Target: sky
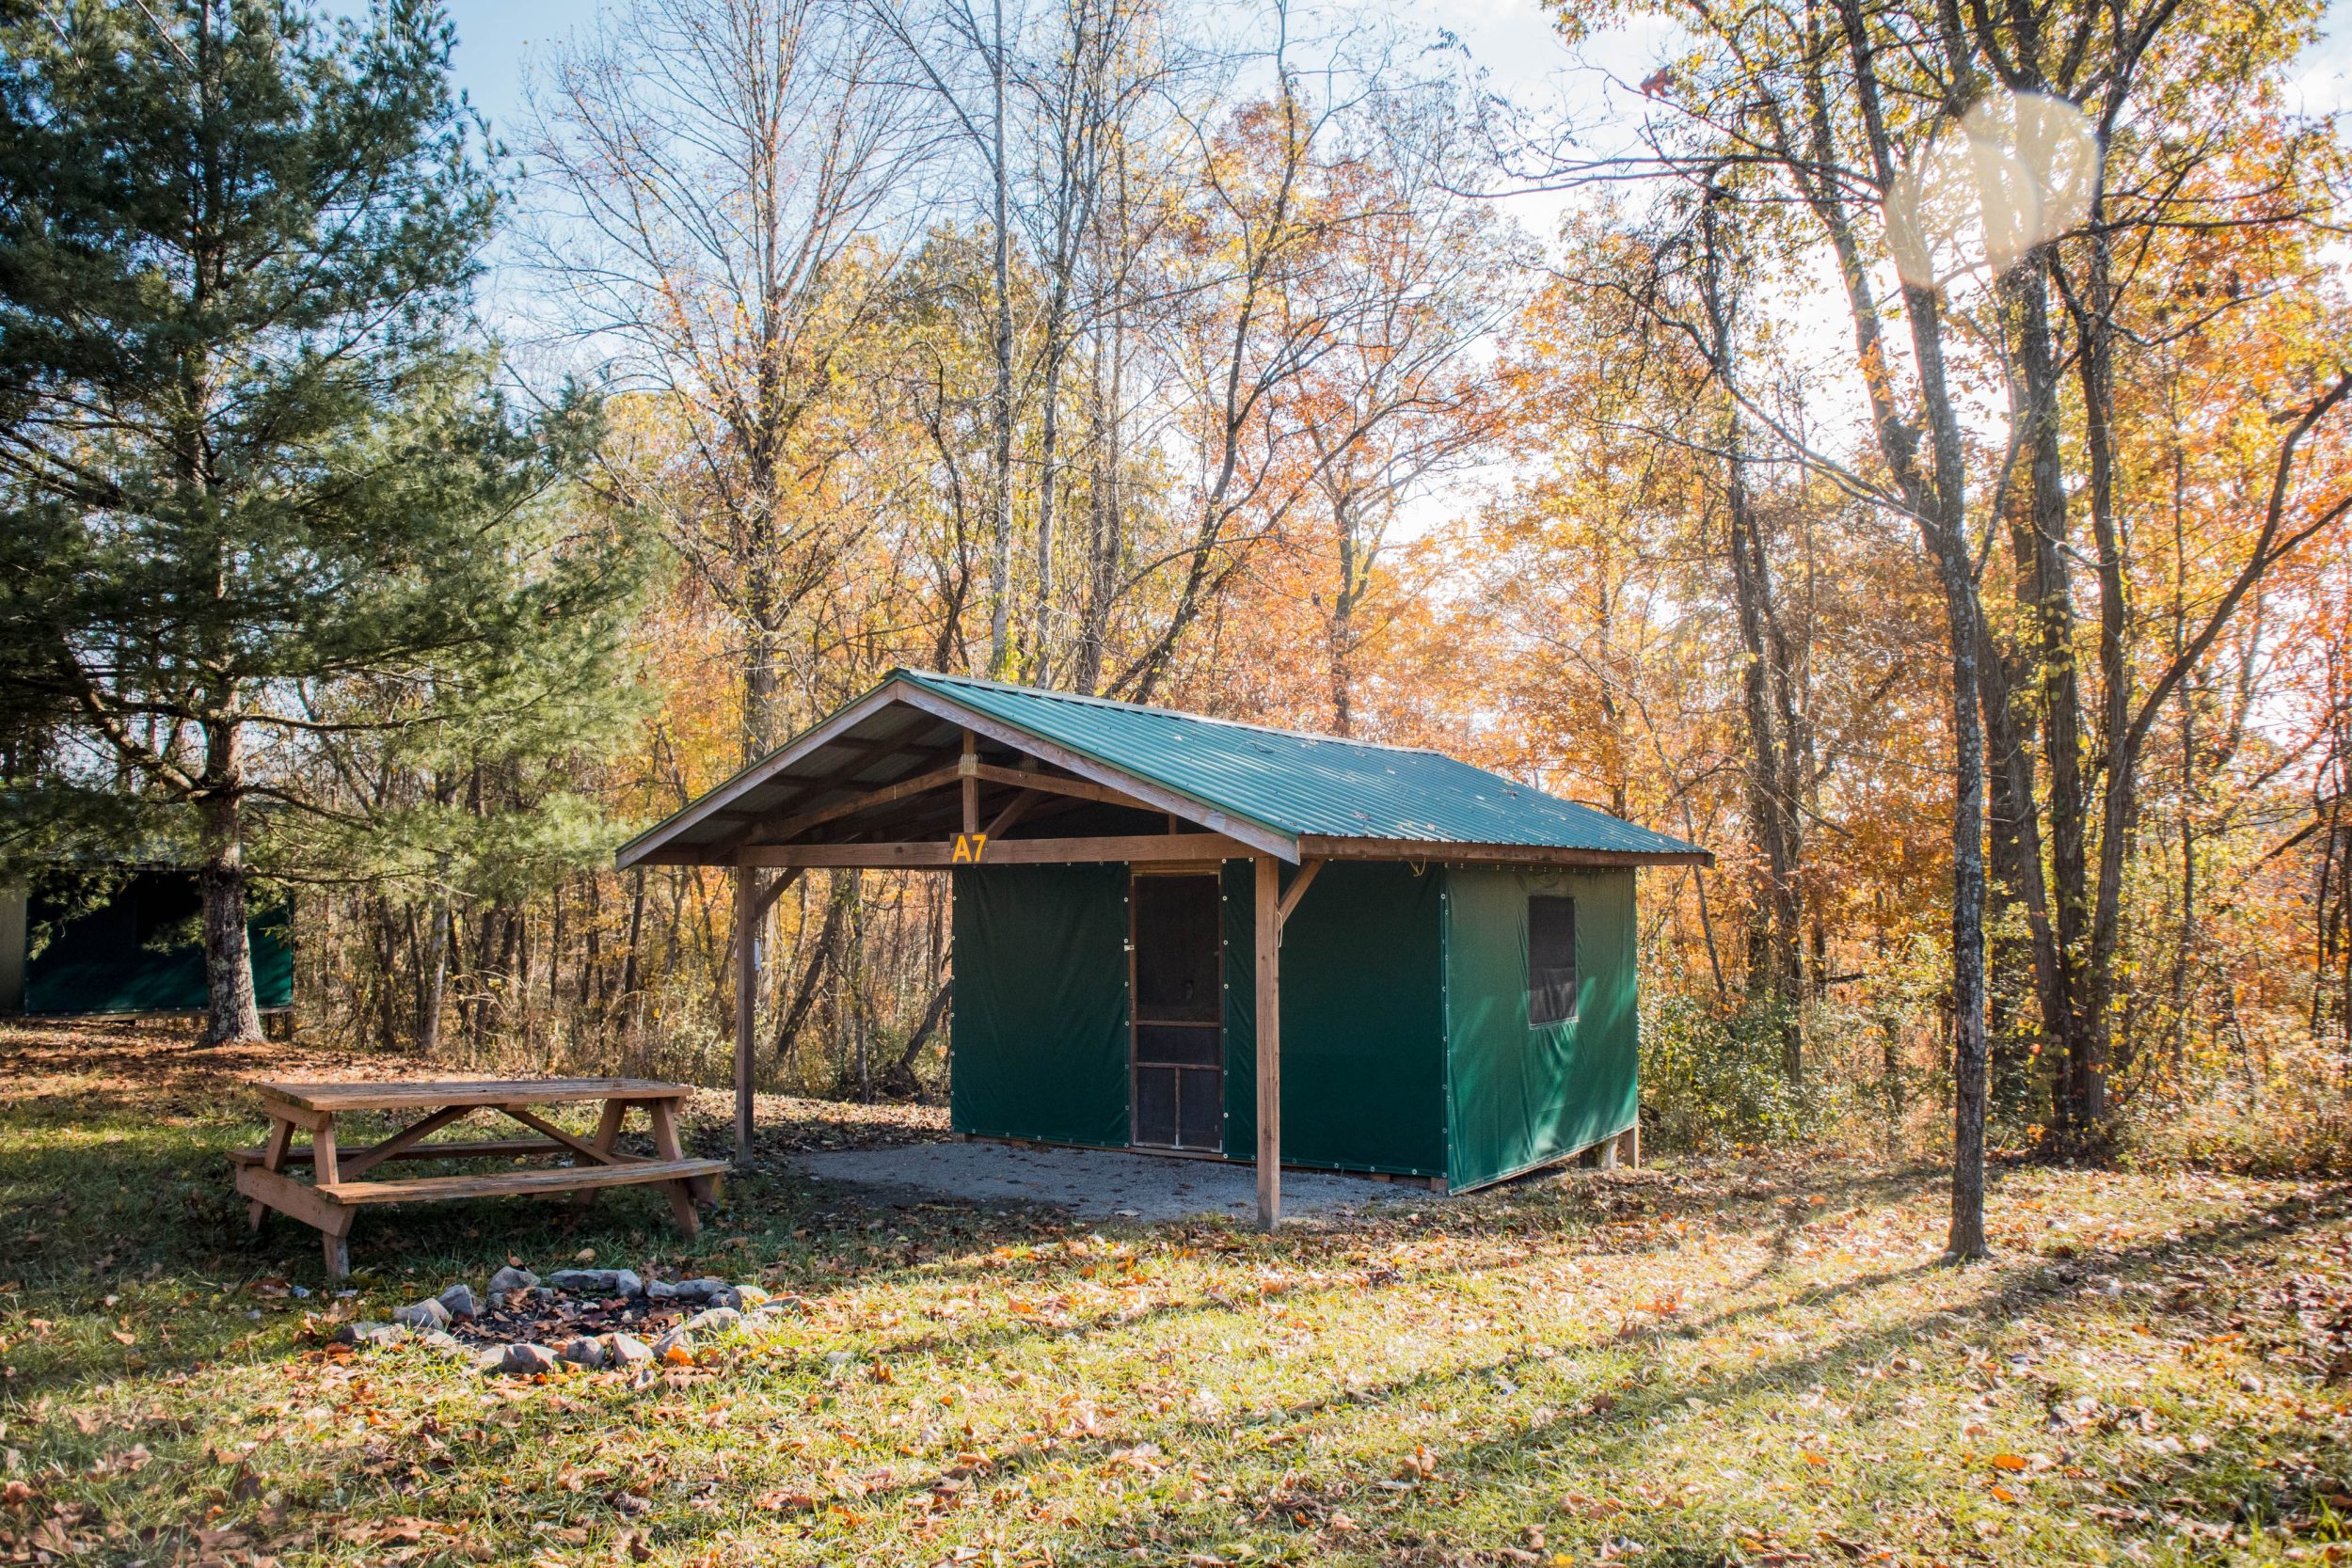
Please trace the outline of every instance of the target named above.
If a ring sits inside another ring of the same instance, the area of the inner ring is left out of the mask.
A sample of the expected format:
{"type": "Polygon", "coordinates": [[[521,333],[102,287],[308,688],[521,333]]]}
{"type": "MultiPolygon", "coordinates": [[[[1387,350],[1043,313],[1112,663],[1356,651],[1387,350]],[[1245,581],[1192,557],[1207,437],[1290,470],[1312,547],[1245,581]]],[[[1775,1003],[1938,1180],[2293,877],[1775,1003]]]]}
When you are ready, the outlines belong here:
{"type": "MultiPolygon", "coordinates": [[[[1669,31],[1656,24],[1595,37],[1576,58],[1558,39],[1539,0],[1321,0],[1322,4],[1391,20],[1406,33],[1450,34],[1496,90],[1532,110],[1558,112],[1592,132],[1591,150],[1611,143],[1610,127],[1640,113],[1644,103],[1633,86],[1660,64],[1672,45],[1669,31]]],[[[458,37],[453,70],[460,87],[510,150],[527,143],[528,71],[550,43],[561,40],[610,0],[443,0],[458,37]]],[[[1866,408],[1857,387],[1849,387],[1842,302],[1824,290],[1819,319],[1808,320],[1803,300],[1788,301],[1790,351],[1812,366],[1808,401],[1817,436],[1850,424],[1858,438],[1866,408]]],[[[2303,113],[2320,115],[2352,111],[2352,0],[2331,0],[2322,42],[2308,55],[2295,88],[2303,113]]],[[[1407,508],[1397,535],[1404,538],[1473,508],[1511,477],[1507,466],[1460,475],[1407,508]]],[[[1505,201],[1515,219],[1541,235],[1553,233],[1570,198],[1531,193],[1505,201]]],[[[532,335],[520,319],[508,323],[508,347],[516,364],[536,354],[516,340],[532,335]]],[[[1239,17],[1271,6],[1271,0],[1200,0],[1239,17]]],[[[332,9],[356,14],[367,0],[326,0],[332,9]]],[[[1301,10],[1317,0],[1293,0],[1301,10]]]]}
{"type": "MultiPolygon", "coordinates": [[[[1575,71],[1537,0],[1370,0],[1365,8],[1389,11],[1407,26],[1453,32],[1502,90],[1531,101],[1564,102],[1587,116],[1609,108],[1607,87],[1591,71],[1575,71]]],[[[591,7],[580,0],[445,0],[457,32],[456,77],[474,103],[511,142],[525,107],[525,64],[544,43],[577,27],[591,7]]],[[[2329,113],[2352,106],[2352,0],[2331,0],[2326,39],[2312,55],[2300,84],[2306,113],[2329,113]]],[[[1639,80],[1656,63],[1657,44],[1634,36],[1604,39],[1593,52],[1601,70],[1626,83],[1639,80]]],[[[356,10],[361,7],[347,3],[335,8],[356,10]]]]}

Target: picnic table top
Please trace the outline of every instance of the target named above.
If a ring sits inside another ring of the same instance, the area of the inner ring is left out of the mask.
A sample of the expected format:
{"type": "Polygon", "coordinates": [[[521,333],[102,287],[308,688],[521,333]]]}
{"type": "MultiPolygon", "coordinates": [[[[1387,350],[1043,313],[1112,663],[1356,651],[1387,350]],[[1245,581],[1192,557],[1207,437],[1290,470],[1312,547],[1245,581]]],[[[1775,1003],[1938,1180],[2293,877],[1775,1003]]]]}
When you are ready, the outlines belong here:
{"type": "Polygon", "coordinates": [[[318,1113],[386,1109],[444,1108],[464,1105],[540,1104],[614,1100],[645,1101],[683,1099],[691,1092],[689,1085],[635,1078],[562,1078],[539,1079],[351,1082],[254,1080],[248,1085],[263,1095],[318,1113]]]}

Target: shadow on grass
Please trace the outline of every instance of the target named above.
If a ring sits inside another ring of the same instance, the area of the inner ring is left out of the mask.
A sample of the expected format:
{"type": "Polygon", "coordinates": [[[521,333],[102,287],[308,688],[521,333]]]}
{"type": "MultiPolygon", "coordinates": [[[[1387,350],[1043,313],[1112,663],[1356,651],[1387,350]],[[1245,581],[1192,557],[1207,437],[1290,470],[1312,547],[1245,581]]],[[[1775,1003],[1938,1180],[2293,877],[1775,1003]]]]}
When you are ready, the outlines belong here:
{"type": "MultiPolygon", "coordinates": [[[[1053,1465],[1102,1465],[1121,1448],[1205,1444],[1232,1450],[1238,1471],[1276,1428],[1311,1439],[1395,1429],[1420,1406],[1482,1400],[1497,1382],[1573,1384],[1617,1401],[1607,1412],[1557,1417],[1447,1454],[1448,1501],[1409,1494],[1377,1530],[1383,1551],[1509,1497],[1572,1447],[1594,1470],[1637,1477],[1655,1462],[1687,1397],[1724,1404],[1793,1398],[1814,1383],[1855,1375],[1945,1322],[1988,1340],[2013,1322],[2062,1320],[2074,1284],[2028,1258],[1964,1275],[1984,1287],[1947,1311],[1915,1314],[1737,1370],[1656,1376],[1661,1344],[1703,1339],[1761,1318],[1869,1296],[1919,1276],[1926,1263],[1782,1290],[1805,1227],[1918,1200],[1940,1172],[1800,1173],[1774,1192],[1641,1177],[1554,1178],[1541,1193],[1507,1188],[1401,1231],[1394,1215],[1371,1214],[1265,1239],[1217,1223],[1176,1227],[1173,1233],[1246,1267],[1340,1270],[1336,1277],[1294,1283],[1281,1299],[1301,1308],[1361,1291],[1371,1265],[1406,1288],[1509,1273],[1514,1244],[1597,1263],[1662,1258],[1692,1244],[1675,1226],[1702,1219],[1723,1245],[1756,1247],[1758,1261],[1709,1291],[1717,1305],[1544,1357],[1515,1351],[1284,1404],[1227,1422],[1172,1414],[1067,1438],[1014,1440],[996,1453],[993,1478],[1008,1481],[1053,1465]],[[1371,1257],[1397,1240],[1447,1243],[1468,1256],[1371,1257]]],[[[117,1376],[148,1381],[208,1359],[281,1359],[291,1348],[291,1313],[258,1337],[240,1314],[216,1330],[189,1324],[170,1345],[115,1346],[93,1297],[151,1275],[159,1293],[267,1272],[316,1277],[311,1233],[284,1221],[261,1249],[248,1249],[222,1155],[258,1131],[217,1105],[155,1115],[135,1099],[6,1111],[0,1152],[0,1247],[14,1246],[31,1293],[79,1313],[72,1342],[53,1354],[17,1343],[8,1401],[117,1376]]],[[[355,1235],[355,1260],[363,1270],[421,1272],[421,1288],[481,1275],[510,1254],[539,1259],[591,1243],[609,1259],[642,1259],[649,1243],[681,1263],[725,1256],[729,1230],[754,1237],[752,1259],[821,1307],[869,1291],[988,1284],[1033,1294],[1077,1289],[1084,1260],[1043,1252],[1010,1275],[984,1256],[993,1247],[1059,1239],[1089,1227],[1060,1215],[1002,1211],[865,1209],[784,1177],[737,1182],[717,1223],[691,1247],[675,1238],[654,1194],[608,1193],[586,1216],[516,1200],[422,1207],[355,1235]],[[907,1244],[876,1240],[866,1226],[874,1220],[918,1234],[907,1244]]],[[[1190,1319],[1254,1312],[1269,1300],[1242,1280],[1238,1289],[1031,1323],[1001,1321],[930,1328],[870,1347],[889,1360],[978,1365],[1004,1349],[1063,1336],[1105,1346],[1190,1319]]],[[[2079,1258],[2073,1266],[2136,1279],[2185,1259],[2238,1255],[2342,1212],[2338,1193],[2317,1207],[2285,1201],[2156,1243],[2079,1258]]],[[[486,1430],[463,1454],[468,1472],[493,1472],[566,1442],[604,1437],[633,1418],[627,1396],[594,1391],[541,1402],[531,1431],[486,1430]]],[[[2194,1498],[2200,1521],[2262,1514],[2294,1500],[2254,1468],[2234,1435],[2201,1455],[2176,1458],[2161,1485],[2194,1498]]],[[[1148,1513],[1132,1520],[1160,1556],[1180,1559],[1231,1538],[1232,1507],[1148,1513]]],[[[1366,1514],[1396,1500],[1356,1463],[1330,1458],[1295,1464],[1295,1486],[1366,1514]]],[[[740,1528],[787,1534],[803,1527],[743,1512],[735,1507],[659,1520],[662,1544],[694,1546],[740,1528]]],[[[1678,1519],[1644,1514],[1660,1538],[1646,1563],[1722,1558],[1678,1519]]],[[[513,1482],[492,1488],[490,1527],[527,1533],[544,1492],[513,1482]]],[[[762,1364],[763,1392],[820,1394],[824,1376],[815,1356],[762,1364]]],[[[371,1483],[355,1488],[348,1506],[415,1511],[418,1497],[371,1483]]],[[[895,1508],[932,1484],[926,1476],[871,1488],[860,1507],[895,1508]]],[[[1102,1537],[1069,1527],[1074,1554],[1104,1549],[1102,1537]]]]}
{"type": "MultiPolygon", "coordinates": [[[[2080,1259],[2063,1275],[2031,1259],[1985,1267],[1979,1276],[1995,1283],[1972,1300],[1923,1313],[1740,1372],[1673,1380],[1643,1375],[1612,1386],[1607,1413],[1561,1417],[1447,1455],[1448,1503],[1401,1514],[1392,1525],[1416,1537],[1440,1528],[1478,1491],[1518,1482],[1574,1439],[1584,1440],[1579,1460],[1597,1473],[1643,1474],[1654,1444],[1673,1441],[1671,1422],[1694,1396],[1714,1406],[1802,1392],[1916,1346],[1923,1335],[1947,1320],[1988,1339],[2022,1322],[2048,1323],[2057,1308],[2082,1302],[2076,1281],[2083,1267],[2132,1280],[2195,1258],[2209,1259],[2276,1243],[2302,1226],[2340,1217],[2347,1209],[2340,1195],[2334,1206],[2315,1208],[2292,1197],[2233,1219],[2189,1229],[2175,1239],[2080,1259]]],[[[1254,1430],[1285,1432],[1303,1447],[1317,1420],[1378,1423],[1381,1415],[1474,1397],[1498,1383],[1528,1380],[1663,1340],[1702,1341],[1735,1322],[1868,1294],[1943,1265],[1924,1262],[1906,1269],[1878,1271],[1783,1299],[1740,1303],[1637,1336],[1614,1335],[1568,1354],[1547,1357],[1522,1352],[1278,1407],[1247,1419],[1211,1423],[1191,1418],[1152,1422],[1076,1440],[1019,1445],[995,1455],[999,1476],[1014,1476],[1039,1465],[1101,1462],[1139,1445],[1232,1441],[1254,1430]]],[[[2308,1500],[2309,1487],[2280,1486],[2275,1468],[2253,1452],[2261,1434],[2245,1432],[2206,1449],[2169,1458],[2162,1477],[2148,1477],[2138,1510],[2153,1522],[2169,1513],[2190,1528],[2273,1521],[2308,1500]]],[[[1136,1523],[1154,1551],[1207,1552],[1232,1533],[1230,1522],[1204,1528],[1184,1515],[1168,1514],[1136,1523]]],[[[1316,1477],[1298,1475],[1295,1489],[1320,1492],[1319,1505],[1371,1512],[1394,1498],[1360,1474],[1316,1477]]],[[[1718,1544],[1659,1541],[1669,1560],[1728,1561],[1718,1544]]],[[[885,1506],[923,1490],[928,1481],[868,1490],[861,1506],[885,1506]]],[[[924,1346],[936,1354],[977,1354],[990,1335],[924,1346]]],[[[1665,1536],[1677,1534],[1670,1509],[1643,1516],[1665,1536]]],[[[1759,1271],[1724,1292],[1736,1295],[1769,1271],[1759,1271]]],[[[1168,1304],[1169,1314],[1220,1304],[1168,1304]]]]}

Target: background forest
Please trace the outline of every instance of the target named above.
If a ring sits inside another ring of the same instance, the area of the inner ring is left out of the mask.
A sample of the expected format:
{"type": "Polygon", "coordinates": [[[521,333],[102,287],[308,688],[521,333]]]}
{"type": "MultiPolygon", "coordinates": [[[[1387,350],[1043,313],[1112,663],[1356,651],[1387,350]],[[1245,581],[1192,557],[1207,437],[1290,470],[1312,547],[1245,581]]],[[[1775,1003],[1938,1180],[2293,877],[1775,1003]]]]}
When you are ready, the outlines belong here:
{"type": "MultiPolygon", "coordinates": [[[[448,88],[446,24],[407,0],[347,24],[218,0],[11,21],[0,570],[11,857],[167,845],[206,869],[211,935],[239,930],[249,883],[295,901],[302,1028],[467,1066],[725,1076],[732,890],[717,873],[611,869],[612,847],[904,664],[1446,751],[1712,847],[1718,867],[1645,876],[1645,1080],[1653,1140],[1692,1148],[1866,1130],[1899,1148],[1987,1077],[1994,1144],[2318,1165],[2352,1149],[2352,374],[2341,240],[2345,145],[2290,91],[2320,8],[2184,0],[1558,3],[1561,59],[1638,28],[1655,72],[1578,124],[1495,94],[1444,36],[1344,13],[1097,0],[619,0],[533,57],[529,120],[490,133],[448,88]],[[170,146],[136,225],[70,153],[103,120],[119,148],[170,146]],[[218,189],[277,157],[274,195],[221,226],[218,189]],[[385,218],[378,190],[301,185],[335,159],[414,198],[385,218]],[[185,342],[229,345],[196,375],[185,342]]],[[[953,975],[942,881],[843,872],[804,877],[769,916],[764,1086],[870,1099],[939,1090],[953,975]]],[[[250,989],[214,999],[213,1038],[245,1028],[250,989]]]]}

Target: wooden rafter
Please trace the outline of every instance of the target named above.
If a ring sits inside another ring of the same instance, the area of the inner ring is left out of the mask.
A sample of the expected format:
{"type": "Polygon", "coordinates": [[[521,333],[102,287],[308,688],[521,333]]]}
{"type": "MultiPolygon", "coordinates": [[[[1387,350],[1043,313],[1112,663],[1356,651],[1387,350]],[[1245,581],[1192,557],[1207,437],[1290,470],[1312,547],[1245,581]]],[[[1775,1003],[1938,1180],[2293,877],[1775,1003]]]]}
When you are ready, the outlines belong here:
{"type": "Polygon", "coordinates": [[[1130,793],[1070,776],[979,764],[973,769],[978,779],[1020,788],[1038,790],[1089,801],[1148,811],[1154,809],[1130,793]]]}
{"type": "Polygon", "coordinates": [[[1041,797],[1036,791],[1023,790],[1015,795],[1012,799],[987,826],[984,832],[991,841],[998,838],[1021,818],[1041,797]]]}
{"type": "Polygon", "coordinates": [[[907,800],[956,783],[963,775],[957,766],[935,769],[816,810],[801,813],[767,826],[761,843],[785,843],[813,829],[867,810],[907,800]]]}
{"type": "Polygon", "coordinates": [[[1232,816],[1073,750],[918,687],[891,688],[905,704],[965,727],[1013,751],[1033,755],[1083,780],[1124,790],[1148,807],[1178,814],[1288,863],[1299,859],[1297,845],[1290,835],[1232,816]]]}
{"type": "MultiPolygon", "coordinates": [[[[1237,841],[1215,832],[1184,834],[1016,839],[989,843],[983,855],[988,863],[1035,863],[1214,861],[1248,857],[1250,851],[1237,841]]],[[[946,841],[903,841],[850,844],[805,844],[747,847],[738,853],[738,863],[746,866],[836,867],[881,869],[946,869],[955,865],[953,843],[946,841]]]]}
{"type": "Polygon", "coordinates": [[[802,874],[801,868],[788,868],[770,883],[758,895],[753,916],[754,921],[762,919],[782,895],[797,881],[802,874]]]}

